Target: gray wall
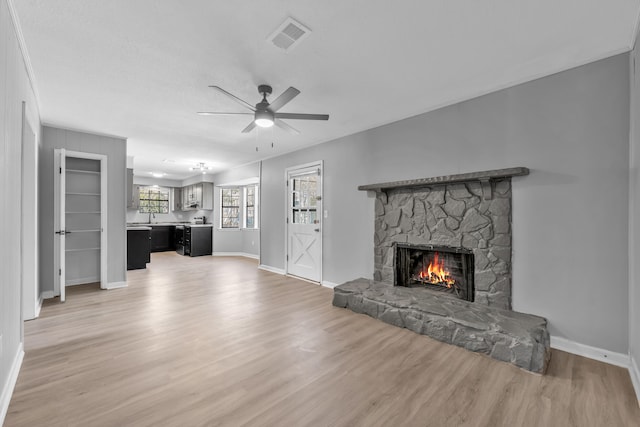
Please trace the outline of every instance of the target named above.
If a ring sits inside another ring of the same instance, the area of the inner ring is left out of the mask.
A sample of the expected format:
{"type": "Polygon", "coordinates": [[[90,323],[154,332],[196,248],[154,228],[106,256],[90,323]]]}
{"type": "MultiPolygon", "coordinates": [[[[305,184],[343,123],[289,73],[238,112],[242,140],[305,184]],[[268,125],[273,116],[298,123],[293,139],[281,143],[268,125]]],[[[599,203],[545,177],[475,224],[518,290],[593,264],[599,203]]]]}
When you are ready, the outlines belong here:
{"type": "MultiPolygon", "coordinates": [[[[629,307],[630,311],[629,316],[630,334],[629,351],[632,363],[632,369],[635,369],[636,380],[640,382],[640,243],[640,48],[639,37],[636,42],[630,58],[631,82],[631,98],[630,177],[630,243],[629,247],[630,255],[629,307]]],[[[640,383],[636,383],[636,391],[640,401],[640,383]]]]}
{"type": "Polygon", "coordinates": [[[126,139],[97,135],[83,132],[43,126],[43,143],[39,158],[40,172],[40,194],[39,198],[40,214],[40,258],[41,288],[43,292],[53,291],[54,287],[54,224],[54,148],[60,148],[75,151],[107,155],[108,181],[107,190],[108,204],[107,241],[108,247],[107,260],[108,266],[107,279],[109,283],[126,282],[126,139]]]}
{"type": "MultiPolygon", "coordinates": [[[[0,239],[3,243],[0,253],[0,269],[2,273],[0,281],[0,362],[0,425],[3,420],[5,411],[10,398],[12,373],[16,376],[23,338],[21,314],[21,266],[22,262],[21,245],[21,191],[23,178],[21,156],[21,150],[23,111],[23,101],[27,106],[28,118],[36,133],[40,133],[40,121],[38,108],[34,92],[31,86],[6,2],[0,1],[0,199],[2,203],[0,210],[0,239]]],[[[37,170],[26,171],[30,175],[29,182],[36,178],[37,170]]]]}
{"type": "Polygon", "coordinates": [[[627,255],[629,123],[629,55],[624,54],[361,133],[262,162],[262,264],[284,269],[285,168],[316,160],[324,160],[324,208],[329,212],[323,226],[323,279],[337,284],[360,276],[371,277],[373,270],[373,198],[355,188],[361,184],[444,175],[518,166],[531,168],[530,176],[513,178],[513,308],[547,317],[552,335],[616,352],[626,353],[628,349],[628,269],[627,255]]]}
{"type": "Polygon", "coordinates": [[[214,193],[214,208],[212,221],[214,225],[213,230],[213,253],[236,253],[253,255],[257,257],[260,253],[260,229],[221,230],[219,227],[220,221],[220,185],[233,184],[240,183],[249,179],[254,179],[259,177],[259,163],[253,163],[213,175],[212,178],[215,184],[214,193]]]}

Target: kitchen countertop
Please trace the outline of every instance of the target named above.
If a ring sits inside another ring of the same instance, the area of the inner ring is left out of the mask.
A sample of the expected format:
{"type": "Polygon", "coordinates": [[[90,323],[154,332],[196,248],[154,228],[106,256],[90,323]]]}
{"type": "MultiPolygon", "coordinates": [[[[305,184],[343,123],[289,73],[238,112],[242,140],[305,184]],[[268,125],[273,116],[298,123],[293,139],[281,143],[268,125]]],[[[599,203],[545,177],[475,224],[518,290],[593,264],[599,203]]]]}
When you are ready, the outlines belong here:
{"type": "Polygon", "coordinates": [[[132,226],[127,226],[127,231],[139,231],[149,230],[153,229],[149,226],[137,226],[130,225],[132,226]]]}
{"type": "Polygon", "coordinates": [[[145,227],[150,228],[154,226],[179,226],[177,225],[196,227],[212,227],[213,225],[212,223],[198,224],[193,224],[189,222],[160,222],[156,223],[127,223],[127,229],[139,227],[145,227]]]}

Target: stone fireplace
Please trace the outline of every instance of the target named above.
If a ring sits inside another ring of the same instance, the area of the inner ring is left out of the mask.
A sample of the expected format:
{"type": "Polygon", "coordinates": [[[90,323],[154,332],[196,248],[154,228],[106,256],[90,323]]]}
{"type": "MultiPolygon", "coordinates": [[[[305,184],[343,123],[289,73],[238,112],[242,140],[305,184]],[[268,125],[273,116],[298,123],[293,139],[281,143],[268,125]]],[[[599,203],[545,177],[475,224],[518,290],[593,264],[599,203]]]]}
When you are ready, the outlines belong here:
{"type": "Polygon", "coordinates": [[[511,177],[500,177],[483,182],[477,179],[464,181],[440,182],[429,185],[407,180],[401,185],[376,192],[374,243],[374,280],[393,283],[396,272],[396,245],[401,244],[447,247],[450,251],[469,252],[473,254],[474,264],[474,294],[469,300],[495,307],[511,309],[511,177]]]}
{"type": "Polygon", "coordinates": [[[374,279],[357,279],[334,287],[333,304],[436,339],[510,363],[533,372],[544,373],[550,357],[550,341],[545,318],[511,311],[511,254],[512,250],[511,177],[528,175],[528,168],[514,168],[360,186],[358,190],[375,191],[374,279]]]}

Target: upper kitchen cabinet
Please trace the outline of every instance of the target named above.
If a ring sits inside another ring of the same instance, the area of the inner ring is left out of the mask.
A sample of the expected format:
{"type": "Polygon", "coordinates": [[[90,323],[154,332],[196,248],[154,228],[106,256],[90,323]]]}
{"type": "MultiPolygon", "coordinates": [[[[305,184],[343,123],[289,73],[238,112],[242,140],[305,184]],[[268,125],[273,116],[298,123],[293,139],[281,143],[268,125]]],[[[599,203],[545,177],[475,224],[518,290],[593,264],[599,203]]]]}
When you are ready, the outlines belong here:
{"type": "Polygon", "coordinates": [[[172,199],[171,207],[171,211],[182,211],[183,209],[183,198],[182,196],[183,192],[182,188],[176,187],[172,187],[171,190],[171,201],[172,199]]]}
{"type": "Polygon", "coordinates": [[[139,189],[139,185],[133,183],[133,169],[128,167],[127,172],[127,208],[132,209],[139,209],[139,193],[140,193],[139,189]]]}
{"type": "Polygon", "coordinates": [[[182,198],[183,210],[198,210],[202,209],[211,210],[213,209],[213,183],[207,182],[203,182],[201,183],[193,184],[182,188],[182,198]]]}

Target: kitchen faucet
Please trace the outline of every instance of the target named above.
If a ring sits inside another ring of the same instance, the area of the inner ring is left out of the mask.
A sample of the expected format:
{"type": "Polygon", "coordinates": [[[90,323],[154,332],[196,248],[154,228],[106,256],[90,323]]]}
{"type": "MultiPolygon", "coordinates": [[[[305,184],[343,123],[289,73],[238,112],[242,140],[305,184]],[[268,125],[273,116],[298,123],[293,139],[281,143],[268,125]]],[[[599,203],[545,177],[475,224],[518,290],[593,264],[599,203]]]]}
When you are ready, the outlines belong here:
{"type": "Polygon", "coordinates": [[[156,217],[155,218],[155,213],[149,212],[149,216],[148,223],[150,224],[152,223],[151,218],[152,220],[152,215],[154,220],[156,217]]]}

